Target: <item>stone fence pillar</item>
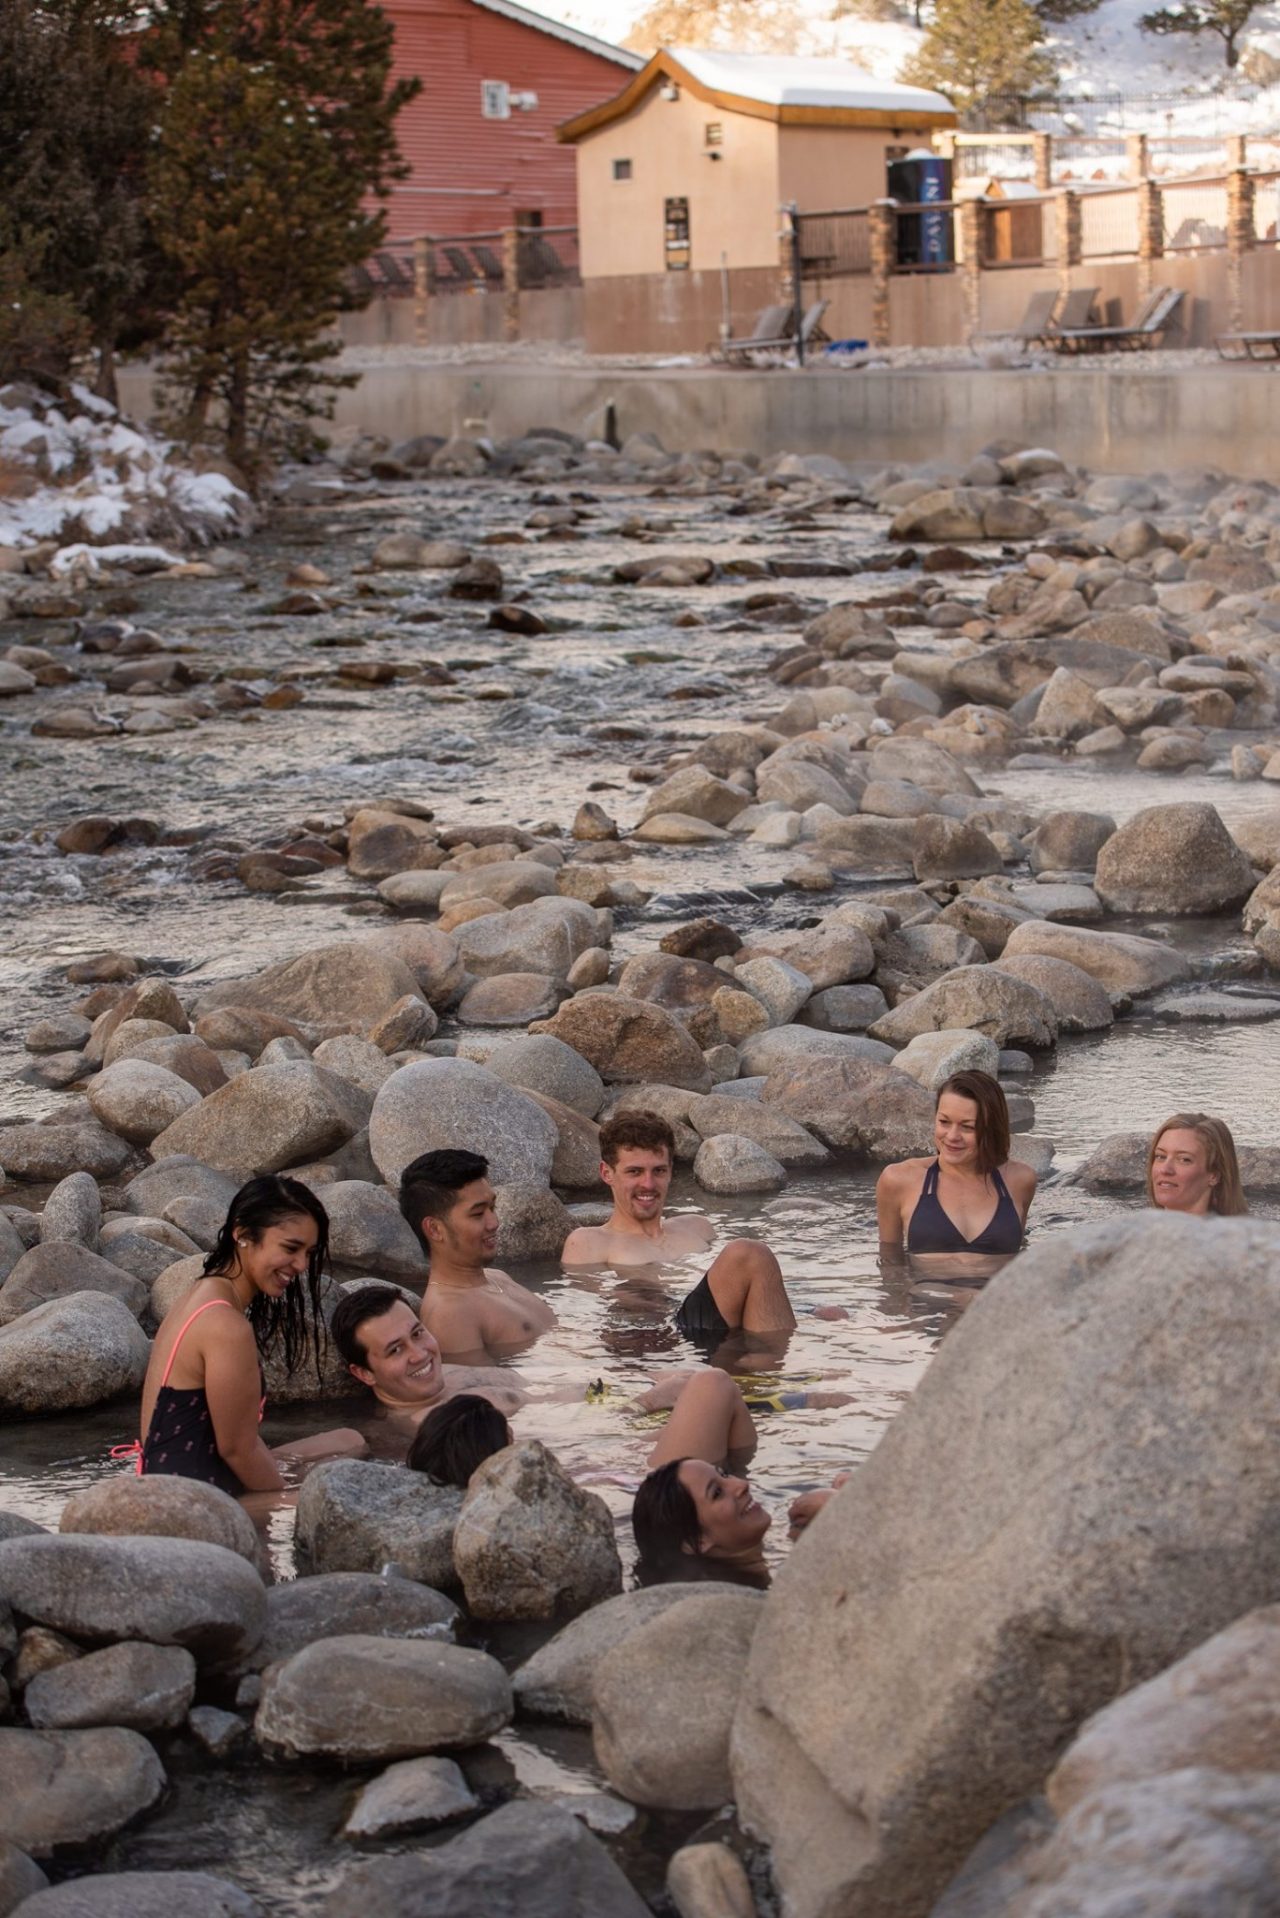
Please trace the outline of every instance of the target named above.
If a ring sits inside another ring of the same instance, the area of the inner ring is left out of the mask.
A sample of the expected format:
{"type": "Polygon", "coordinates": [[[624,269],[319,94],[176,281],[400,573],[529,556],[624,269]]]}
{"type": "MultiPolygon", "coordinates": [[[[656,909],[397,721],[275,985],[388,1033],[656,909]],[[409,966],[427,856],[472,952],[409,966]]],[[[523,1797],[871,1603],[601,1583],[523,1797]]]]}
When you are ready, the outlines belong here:
{"type": "Polygon", "coordinates": [[[1134,181],[1141,181],[1147,178],[1149,172],[1148,137],[1143,133],[1131,133],[1125,136],[1126,177],[1134,181]]]}
{"type": "Polygon", "coordinates": [[[1228,168],[1234,170],[1244,170],[1248,163],[1247,155],[1248,137],[1245,133],[1228,136],[1226,143],[1228,168]]]}
{"type": "Polygon", "coordinates": [[[503,301],[503,337],[508,342],[519,340],[520,333],[519,229],[513,227],[502,230],[503,301]]]}
{"type": "Polygon", "coordinates": [[[981,330],[981,279],[987,233],[986,208],[976,198],[960,202],[958,209],[959,241],[965,338],[970,339],[981,330]]]}
{"type": "Polygon", "coordinates": [[[1063,294],[1071,290],[1071,270],[1081,263],[1081,216],[1079,195],[1069,189],[1063,189],[1056,195],[1056,223],[1057,259],[1060,287],[1063,294]]]}
{"type": "Polygon", "coordinates": [[[873,346],[882,347],[890,345],[890,278],[896,266],[896,202],[890,199],[882,199],[872,203],[869,209],[869,244],[871,267],[871,328],[873,346]]]}
{"type": "Polygon", "coordinates": [[[429,343],[429,316],[431,288],[431,263],[430,242],[427,237],[414,239],[413,246],[414,307],[414,343],[419,347],[429,343]]]}
{"type": "Polygon", "coordinates": [[[1255,203],[1255,183],[1252,175],[1240,167],[1232,170],[1227,177],[1227,224],[1228,322],[1230,330],[1240,330],[1244,323],[1243,276],[1245,254],[1256,246],[1255,203]]]}
{"type": "Polygon", "coordinates": [[[1145,298],[1151,291],[1154,281],[1154,262],[1164,256],[1164,218],[1163,195],[1158,185],[1150,177],[1138,181],[1137,194],[1137,222],[1138,292],[1140,298],[1145,298]]]}
{"type": "Polygon", "coordinates": [[[1033,138],[1034,183],[1038,192],[1049,192],[1052,187],[1053,145],[1053,136],[1045,132],[1034,132],[1033,138]]]}

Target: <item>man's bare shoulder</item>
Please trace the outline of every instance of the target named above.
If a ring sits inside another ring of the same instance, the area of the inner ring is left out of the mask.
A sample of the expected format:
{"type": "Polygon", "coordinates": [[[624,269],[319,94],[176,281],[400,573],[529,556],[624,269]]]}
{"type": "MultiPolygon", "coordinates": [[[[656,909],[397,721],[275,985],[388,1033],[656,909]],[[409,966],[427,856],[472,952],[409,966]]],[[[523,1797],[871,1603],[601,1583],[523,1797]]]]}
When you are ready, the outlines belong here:
{"type": "Polygon", "coordinates": [[[577,1227],[569,1236],[562,1249],[561,1259],[564,1264],[591,1265],[603,1262],[610,1233],[606,1227],[577,1227]]]}

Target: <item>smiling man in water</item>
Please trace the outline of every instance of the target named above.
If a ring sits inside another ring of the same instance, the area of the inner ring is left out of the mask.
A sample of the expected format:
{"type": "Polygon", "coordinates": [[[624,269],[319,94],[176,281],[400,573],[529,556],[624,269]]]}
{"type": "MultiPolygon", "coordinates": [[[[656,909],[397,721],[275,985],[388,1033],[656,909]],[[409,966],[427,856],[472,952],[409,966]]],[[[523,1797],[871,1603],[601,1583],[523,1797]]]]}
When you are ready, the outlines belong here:
{"type": "Polygon", "coordinates": [[[396,1286],[372,1280],[344,1292],[335,1309],[330,1327],[333,1340],[352,1375],[371,1389],[381,1405],[403,1425],[416,1426],[432,1409],[465,1392],[485,1397],[508,1417],[526,1402],[527,1395],[517,1375],[498,1368],[444,1364],[437,1341],[396,1286]]]}
{"type": "Polygon", "coordinates": [[[557,1323],[554,1312],[541,1298],[485,1262],[495,1253],[498,1231],[495,1194],[483,1156],[463,1150],[437,1150],[422,1155],[404,1168],[399,1189],[400,1208],[431,1264],[421,1308],[422,1323],[434,1336],[446,1361],[480,1366],[526,1348],[557,1323]]]}
{"type": "MultiPolygon", "coordinates": [[[[613,1214],[603,1226],[579,1228],[569,1235],[561,1257],[569,1266],[659,1267],[707,1257],[715,1240],[710,1220],[702,1213],[681,1214],[669,1220],[663,1215],[674,1168],[675,1135],[666,1120],[647,1110],[620,1111],[600,1129],[601,1175],[613,1198],[613,1214]]],[[[677,1329],[710,1356],[735,1332],[753,1335],[755,1343],[777,1343],[795,1328],[796,1321],[777,1260],[766,1244],[739,1238],[730,1242],[708,1267],[673,1315],[677,1329]]]]}

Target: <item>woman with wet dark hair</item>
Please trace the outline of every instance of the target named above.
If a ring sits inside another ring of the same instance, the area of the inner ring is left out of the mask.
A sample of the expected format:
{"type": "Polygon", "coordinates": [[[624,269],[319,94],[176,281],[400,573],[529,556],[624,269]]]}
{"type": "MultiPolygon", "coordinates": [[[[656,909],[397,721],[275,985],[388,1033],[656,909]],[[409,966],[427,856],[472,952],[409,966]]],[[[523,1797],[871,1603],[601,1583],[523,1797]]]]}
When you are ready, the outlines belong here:
{"type": "MultiPolygon", "coordinates": [[[[702,1458],[674,1457],[650,1471],[636,1493],[631,1522],[638,1552],[635,1577],[639,1586],[718,1579],[758,1587],[767,1586],[770,1576],[762,1545],[772,1522],[771,1514],[755,1499],[747,1479],[702,1458]]],[[[797,1537],[850,1474],[840,1473],[831,1487],[799,1495],[789,1507],[790,1537],[797,1537]]]]}
{"type": "Polygon", "coordinates": [[[488,1399],[473,1393],[462,1393],[434,1409],[421,1423],[410,1446],[406,1462],[411,1469],[425,1473],[436,1484],[466,1488],[475,1470],[487,1459],[513,1443],[511,1429],[504,1414],[488,1399]]]}
{"type": "Polygon", "coordinates": [[[279,1354],[292,1374],[309,1354],[317,1360],[326,1339],[318,1298],[328,1246],[328,1217],[318,1198],[302,1183],[278,1174],[254,1177],[237,1192],[199,1280],[167,1314],[157,1334],[143,1389],[139,1473],[176,1475],[201,1480],[233,1494],[279,1491],[284,1486],[276,1457],[263,1442],[258,1430],[262,1407],[261,1360],[279,1354]]]}

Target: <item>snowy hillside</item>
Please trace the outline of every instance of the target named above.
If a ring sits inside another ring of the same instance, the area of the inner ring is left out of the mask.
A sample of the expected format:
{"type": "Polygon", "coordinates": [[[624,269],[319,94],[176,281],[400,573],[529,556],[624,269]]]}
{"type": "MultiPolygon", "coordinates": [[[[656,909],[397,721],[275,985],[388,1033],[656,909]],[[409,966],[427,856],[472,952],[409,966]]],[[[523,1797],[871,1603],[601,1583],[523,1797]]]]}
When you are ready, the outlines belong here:
{"type": "MultiPolygon", "coordinates": [[[[1280,131],[1280,0],[1258,7],[1241,39],[1241,63],[1233,74],[1225,66],[1221,41],[1213,35],[1157,37],[1140,31],[1137,21],[1160,0],[1105,0],[1096,11],[1053,29],[1050,49],[1060,68],[1060,91],[1066,95],[1175,96],[1155,99],[1146,113],[1125,112],[1125,125],[1157,132],[1174,130],[1168,115],[1176,113],[1176,131],[1220,135],[1230,131],[1280,131]],[[1177,103],[1186,94],[1205,103],[1188,111],[1177,103]]],[[[905,4],[898,19],[870,19],[860,10],[832,18],[832,0],[756,0],[754,45],[762,50],[784,47],[793,52],[839,55],[863,65],[879,79],[895,79],[921,37],[905,4]]],[[[622,41],[646,10],[644,0],[541,0],[545,11],[604,37],[622,41]]],[[[696,44],[751,47],[740,32],[709,29],[698,34],[696,44]]],[[[889,12],[889,0],[873,0],[865,12],[889,12]]],[[[741,19],[741,7],[725,8],[741,19]]]]}

